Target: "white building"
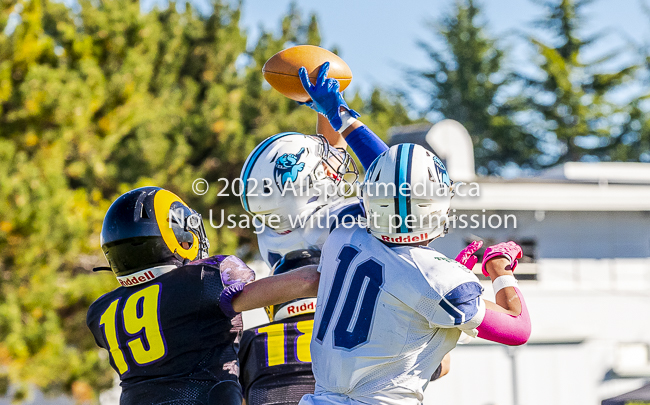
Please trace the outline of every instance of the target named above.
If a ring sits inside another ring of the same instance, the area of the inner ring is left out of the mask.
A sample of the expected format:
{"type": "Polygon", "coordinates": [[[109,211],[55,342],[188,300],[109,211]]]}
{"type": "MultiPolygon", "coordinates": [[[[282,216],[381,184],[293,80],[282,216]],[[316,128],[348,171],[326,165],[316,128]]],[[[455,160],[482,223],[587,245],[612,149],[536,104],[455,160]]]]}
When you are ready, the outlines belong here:
{"type": "MultiPolygon", "coordinates": [[[[419,143],[437,152],[446,162],[452,179],[476,183],[464,186],[452,201],[457,226],[446,236],[431,245],[452,258],[473,239],[482,238],[487,244],[514,239],[523,246],[525,256],[516,272],[530,312],[533,326],[531,338],[527,345],[513,349],[476,339],[453,350],[451,374],[427,387],[425,404],[464,405],[497,405],[600,404],[601,400],[639,387],[650,378],[650,164],[634,163],[568,163],[548,171],[537,177],[507,180],[491,177],[475,178],[471,144],[464,128],[455,122],[445,121],[433,127],[399,128],[393,135],[393,141],[419,143]],[[470,190],[478,190],[479,196],[468,196],[470,190]]],[[[490,281],[483,281],[487,295],[493,297],[490,281]]],[[[474,272],[481,273],[478,264],[474,272]]]]}

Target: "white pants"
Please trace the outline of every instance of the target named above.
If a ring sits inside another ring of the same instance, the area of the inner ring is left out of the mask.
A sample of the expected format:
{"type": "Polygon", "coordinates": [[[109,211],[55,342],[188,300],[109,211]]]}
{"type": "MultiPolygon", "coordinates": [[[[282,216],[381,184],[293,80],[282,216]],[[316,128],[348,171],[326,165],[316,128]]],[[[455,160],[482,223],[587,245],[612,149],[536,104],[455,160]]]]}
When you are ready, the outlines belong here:
{"type": "Polygon", "coordinates": [[[322,394],[318,395],[312,394],[308,394],[303,396],[299,404],[300,405],[365,405],[365,403],[357,401],[351,398],[344,395],[336,394],[322,394]]]}
{"type": "Polygon", "coordinates": [[[298,405],[422,405],[421,396],[411,395],[405,395],[403,390],[399,389],[400,393],[383,392],[379,393],[375,393],[371,396],[367,396],[356,399],[350,397],[342,394],[337,394],[329,392],[324,392],[313,394],[308,394],[302,397],[298,405]]]}

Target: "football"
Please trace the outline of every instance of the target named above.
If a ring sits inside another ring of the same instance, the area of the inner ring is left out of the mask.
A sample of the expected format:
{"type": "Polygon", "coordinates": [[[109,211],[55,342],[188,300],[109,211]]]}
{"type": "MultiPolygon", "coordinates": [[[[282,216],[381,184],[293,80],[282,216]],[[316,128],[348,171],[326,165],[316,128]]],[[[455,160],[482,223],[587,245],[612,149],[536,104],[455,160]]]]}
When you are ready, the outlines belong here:
{"type": "Polygon", "coordinates": [[[262,70],[265,79],[272,87],[287,97],[300,102],[305,102],[310,100],[301,83],[298,72],[303,65],[307,70],[311,82],[315,83],[320,67],[325,62],[330,61],[328,77],[339,80],[341,92],[349,85],[352,79],[352,73],[348,65],[337,55],[321,47],[309,45],[301,45],[288,48],[279,52],[267,60],[262,70]]]}

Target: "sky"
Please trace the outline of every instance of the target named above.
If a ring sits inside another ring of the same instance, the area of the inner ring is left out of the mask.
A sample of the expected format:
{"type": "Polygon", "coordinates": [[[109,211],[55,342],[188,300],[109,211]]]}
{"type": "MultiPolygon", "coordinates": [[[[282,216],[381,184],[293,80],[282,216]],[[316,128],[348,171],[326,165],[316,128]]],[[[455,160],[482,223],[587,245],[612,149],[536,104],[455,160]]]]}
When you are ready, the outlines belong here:
{"type": "MultiPolygon", "coordinates": [[[[303,14],[316,13],[320,26],[322,45],[327,48],[338,47],[341,56],[349,65],[353,73],[352,89],[367,92],[373,87],[407,89],[405,69],[428,67],[426,55],[417,45],[418,40],[431,41],[433,37],[427,26],[427,22],[435,22],[444,13],[452,9],[453,0],[372,0],[357,1],[329,0],[325,1],[305,0],[294,0],[303,14]]],[[[621,64],[638,57],[638,52],[631,51],[630,43],[650,44],[650,14],[645,13],[643,0],[597,0],[587,7],[584,35],[606,31],[606,36],[587,53],[587,57],[595,57],[616,49],[623,49],[627,56],[614,61],[621,64]]],[[[489,34],[501,40],[501,45],[510,49],[508,63],[513,66],[533,72],[534,66],[531,61],[532,52],[520,34],[527,33],[543,38],[543,34],[533,28],[531,23],[542,16],[545,9],[529,0],[480,0],[489,34]]],[[[242,23],[249,35],[249,43],[254,43],[260,33],[259,26],[278,33],[282,16],[287,13],[291,0],[243,0],[242,23]]],[[[650,9],[650,0],[644,1],[650,9]]]]}

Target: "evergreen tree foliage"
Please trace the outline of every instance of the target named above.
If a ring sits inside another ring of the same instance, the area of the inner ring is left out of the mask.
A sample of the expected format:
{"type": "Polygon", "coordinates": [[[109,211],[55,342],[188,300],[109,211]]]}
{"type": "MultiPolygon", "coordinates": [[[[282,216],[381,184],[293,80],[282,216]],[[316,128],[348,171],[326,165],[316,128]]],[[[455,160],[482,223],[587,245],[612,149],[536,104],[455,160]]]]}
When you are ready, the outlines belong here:
{"type": "Polygon", "coordinates": [[[497,41],[490,37],[481,21],[481,9],[474,0],[457,0],[453,12],[444,15],[438,23],[430,24],[434,38],[431,43],[419,41],[419,46],[427,53],[432,65],[429,69],[410,72],[412,86],[423,92],[429,98],[428,113],[434,112],[439,117],[457,120],[468,129],[475,147],[475,159],[478,172],[484,174],[498,172],[503,165],[511,162],[526,166],[535,154],[533,138],[525,133],[512,119],[518,108],[514,103],[504,102],[503,89],[511,83],[512,77],[504,71],[504,51],[498,47],[497,41]]]}
{"type": "MultiPolygon", "coordinates": [[[[90,275],[91,267],[105,263],[98,246],[101,220],[112,199],[129,189],[143,185],[160,185],[177,192],[203,213],[217,204],[222,209],[239,209],[239,199],[233,198],[218,201],[216,188],[205,198],[198,198],[191,191],[192,180],[200,176],[216,183],[220,177],[235,178],[246,154],[242,146],[246,141],[240,119],[241,79],[234,63],[245,50],[246,39],[239,27],[239,9],[215,2],[212,15],[203,18],[189,7],[179,13],[173,3],[168,9],[142,14],[138,2],[120,0],[98,3],[81,0],[77,14],[58,2],[34,0],[2,4],[0,98],[0,177],[0,230],[0,358],[10,381],[16,384],[34,384],[47,392],[71,392],[84,401],[94,390],[112,386],[113,373],[85,327],[85,313],[91,301],[117,285],[112,275],[90,275]],[[13,30],[4,30],[11,14],[21,19],[13,30]]],[[[213,245],[217,251],[234,252],[238,235],[230,230],[210,230],[213,245]]]]}
{"type": "Polygon", "coordinates": [[[585,61],[585,49],[596,44],[601,37],[600,32],[585,40],[579,31],[584,25],[584,10],[593,0],[562,0],[541,3],[546,10],[546,16],[536,24],[553,38],[548,42],[533,38],[529,39],[538,51],[540,78],[524,77],[525,91],[524,96],[532,116],[527,125],[529,130],[538,139],[537,146],[542,155],[537,161],[539,168],[571,161],[589,160],[631,159],[636,158],[625,150],[641,139],[634,135],[641,112],[636,103],[630,107],[612,102],[609,96],[632,79],[638,66],[626,66],[617,70],[606,69],[602,66],[616,57],[618,53],[605,55],[593,61],[585,61]]]}
{"type": "MultiPolygon", "coordinates": [[[[650,83],[650,47],[648,47],[646,38],[644,47],[633,43],[632,48],[641,57],[641,61],[627,70],[624,82],[631,82],[631,88],[640,87],[640,95],[633,97],[626,107],[618,108],[623,111],[617,115],[608,140],[604,147],[597,148],[594,154],[603,160],[641,162],[650,162],[650,105],[648,101],[650,97],[649,87],[650,83]],[[634,74],[633,78],[629,77],[634,74]]],[[[645,15],[650,21],[650,9],[646,6],[642,7],[645,15]]],[[[609,57],[614,58],[615,54],[609,57]]]]}
{"type": "MultiPolygon", "coordinates": [[[[246,34],[239,24],[241,6],[214,0],[210,15],[202,15],[186,3],[184,10],[171,2],[167,8],[141,13],[140,4],[129,0],[95,1],[79,0],[73,9],[53,0],[0,0],[0,390],[12,384],[17,402],[27,397],[29,385],[47,392],[72,394],[79,403],[95,402],[98,392],[113,385],[114,372],[110,369],[105,351],[99,350],[85,324],[86,309],[94,299],[118,286],[112,274],[90,272],[93,267],[106,264],[98,244],[103,215],[115,197],[138,186],[155,185],[172,190],[204,216],[212,254],[239,254],[249,259],[255,252],[255,236],[251,227],[215,228],[222,210],[227,215],[245,215],[233,185],[249,152],[265,137],[284,131],[315,132],[316,113],[284,97],[264,83],[260,67],[271,55],[293,44],[320,44],[319,24],[314,14],[305,18],[294,5],[282,19],[280,33],[264,32],[250,50],[246,48],[246,34]],[[211,186],[204,196],[193,194],[192,183],[196,178],[205,178],[211,186]]],[[[393,108],[390,99],[380,97],[369,113],[370,122],[380,122],[378,133],[386,132],[393,116],[398,122],[408,122],[404,107],[393,108]]],[[[365,110],[363,98],[352,97],[358,109],[365,110]]]]}
{"type": "Polygon", "coordinates": [[[647,108],[642,108],[643,103],[648,99],[650,95],[645,95],[632,101],[625,111],[622,115],[621,123],[618,123],[613,126],[612,135],[606,147],[600,148],[596,151],[599,158],[602,156],[602,160],[640,162],[650,162],[650,114],[647,108]]]}

